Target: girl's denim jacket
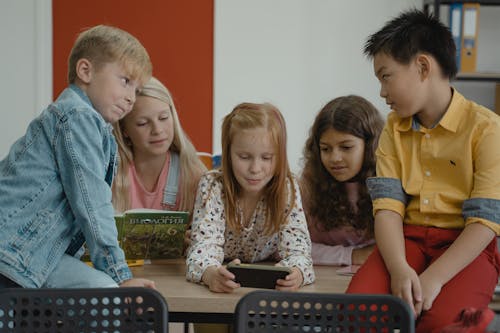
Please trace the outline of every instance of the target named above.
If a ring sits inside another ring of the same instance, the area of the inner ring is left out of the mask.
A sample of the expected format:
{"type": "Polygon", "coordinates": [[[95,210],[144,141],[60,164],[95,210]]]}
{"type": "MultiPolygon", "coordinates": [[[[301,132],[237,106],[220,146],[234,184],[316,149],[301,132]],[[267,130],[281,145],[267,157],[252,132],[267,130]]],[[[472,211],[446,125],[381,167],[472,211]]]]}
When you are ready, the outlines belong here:
{"type": "Polygon", "coordinates": [[[64,253],[74,255],[85,241],[95,268],[107,273],[118,283],[133,278],[117,240],[117,232],[111,200],[111,183],[115,171],[117,146],[112,133],[112,128],[93,107],[88,97],[76,85],[70,85],[53,103],[31,122],[25,135],[13,144],[7,156],[0,163],[0,273],[24,287],[41,287],[64,253]]]}

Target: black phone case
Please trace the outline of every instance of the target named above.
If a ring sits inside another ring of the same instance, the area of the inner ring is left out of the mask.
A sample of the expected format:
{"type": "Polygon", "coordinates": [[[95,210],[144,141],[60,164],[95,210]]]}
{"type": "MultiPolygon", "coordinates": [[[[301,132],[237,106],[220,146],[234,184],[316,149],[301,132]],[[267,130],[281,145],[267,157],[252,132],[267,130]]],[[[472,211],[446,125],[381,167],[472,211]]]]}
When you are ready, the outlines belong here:
{"type": "Polygon", "coordinates": [[[284,279],[290,272],[285,270],[265,269],[259,269],[240,266],[235,265],[226,268],[235,275],[235,282],[239,283],[243,287],[260,288],[271,289],[275,289],[277,279],[284,279]]]}

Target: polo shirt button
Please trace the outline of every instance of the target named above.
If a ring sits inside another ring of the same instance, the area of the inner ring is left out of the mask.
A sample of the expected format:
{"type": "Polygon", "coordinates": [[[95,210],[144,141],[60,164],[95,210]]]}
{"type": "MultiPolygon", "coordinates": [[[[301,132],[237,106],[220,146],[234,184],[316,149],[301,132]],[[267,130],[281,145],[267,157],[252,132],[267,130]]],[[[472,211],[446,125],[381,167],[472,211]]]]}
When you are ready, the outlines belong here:
{"type": "Polygon", "coordinates": [[[426,135],[425,133],[425,138],[428,139],[432,136],[431,135],[427,133],[426,135]]]}
{"type": "Polygon", "coordinates": [[[429,205],[429,200],[428,199],[424,199],[423,202],[423,204],[427,205],[428,203],[429,205]]]}
{"type": "Polygon", "coordinates": [[[429,177],[431,176],[431,172],[427,170],[426,172],[425,170],[425,174],[428,178],[429,177]]]}

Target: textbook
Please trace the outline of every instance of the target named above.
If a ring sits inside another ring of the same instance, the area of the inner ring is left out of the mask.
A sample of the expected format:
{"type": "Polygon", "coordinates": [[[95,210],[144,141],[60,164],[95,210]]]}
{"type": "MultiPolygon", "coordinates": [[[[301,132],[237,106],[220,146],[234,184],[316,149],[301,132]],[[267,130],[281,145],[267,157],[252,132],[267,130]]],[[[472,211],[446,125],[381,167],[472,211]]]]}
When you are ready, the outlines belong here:
{"type": "Polygon", "coordinates": [[[116,215],[115,217],[118,233],[118,240],[127,260],[148,259],[169,259],[182,257],[184,246],[184,236],[188,222],[189,213],[185,211],[175,211],[144,209],[132,209],[125,212],[121,215],[116,215]]]}
{"type": "MultiPolygon", "coordinates": [[[[133,209],[127,211],[120,215],[115,215],[115,220],[118,233],[118,241],[125,254],[125,257],[129,266],[134,266],[143,265],[145,260],[156,259],[168,259],[179,258],[183,256],[184,246],[184,236],[187,226],[189,213],[185,211],[176,211],[145,209],[133,209]]],[[[87,248],[81,259],[89,264],[91,264],[87,248]]]]}

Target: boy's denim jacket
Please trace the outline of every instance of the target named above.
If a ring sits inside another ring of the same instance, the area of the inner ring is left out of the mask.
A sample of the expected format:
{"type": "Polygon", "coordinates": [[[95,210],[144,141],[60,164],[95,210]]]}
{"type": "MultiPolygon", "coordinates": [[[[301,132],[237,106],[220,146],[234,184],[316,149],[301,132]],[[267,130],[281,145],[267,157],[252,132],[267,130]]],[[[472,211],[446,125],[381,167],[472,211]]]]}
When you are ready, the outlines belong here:
{"type": "Polygon", "coordinates": [[[25,135],[14,143],[5,159],[0,162],[0,273],[24,287],[41,287],[64,253],[74,255],[85,240],[95,268],[105,272],[119,283],[132,277],[117,239],[117,232],[111,200],[111,183],[115,170],[117,146],[111,131],[111,127],[93,107],[87,96],[74,84],[61,93],[60,97],[30,123],[25,135]]]}

